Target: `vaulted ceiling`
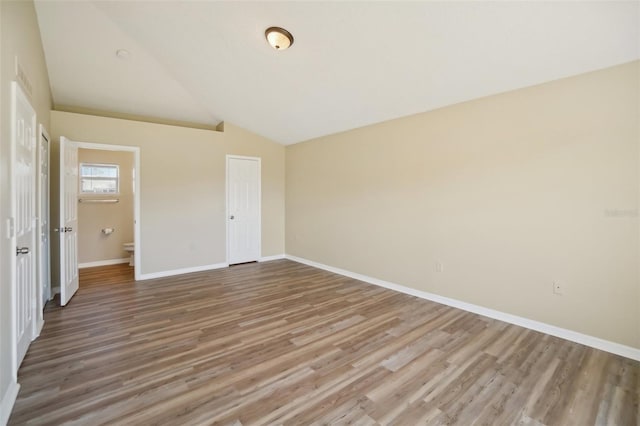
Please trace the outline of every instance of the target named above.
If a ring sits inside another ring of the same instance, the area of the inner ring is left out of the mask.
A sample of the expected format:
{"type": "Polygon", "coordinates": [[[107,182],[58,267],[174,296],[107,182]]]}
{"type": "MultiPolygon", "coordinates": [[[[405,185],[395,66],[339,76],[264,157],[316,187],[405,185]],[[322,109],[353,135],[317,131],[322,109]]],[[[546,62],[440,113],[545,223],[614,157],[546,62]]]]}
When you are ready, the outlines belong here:
{"type": "Polygon", "coordinates": [[[55,105],[115,112],[211,125],[226,120],[281,143],[289,144],[394,118],[430,110],[455,103],[640,59],[640,2],[566,2],[251,2],[35,1],[55,105]],[[264,30],[272,25],[289,29],[296,41],[287,51],[275,51],[265,42],[264,30]],[[116,56],[117,49],[126,49],[131,55],[124,60],[116,56]]]}

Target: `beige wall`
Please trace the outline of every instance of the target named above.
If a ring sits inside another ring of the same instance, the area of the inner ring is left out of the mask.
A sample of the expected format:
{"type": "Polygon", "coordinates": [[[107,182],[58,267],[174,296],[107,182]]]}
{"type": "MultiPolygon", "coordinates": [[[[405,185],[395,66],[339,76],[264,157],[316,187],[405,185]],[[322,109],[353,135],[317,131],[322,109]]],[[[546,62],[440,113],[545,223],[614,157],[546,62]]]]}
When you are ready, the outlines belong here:
{"type": "Polygon", "coordinates": [[[633,63],[490,97],[289,146],[286,153],[286,250],[289,254],[355,272],[640,348],[639,215],[639,62],[633,63]],[[561,281],[565,295],[552,294],[552,281],[561,281]],[[435,262],[442,262],[443,272],[436,272],[435,262]]]}
{"type": "Polygon", "coordinates": [[[114,196],[92,195],[78,195],[85,200],[100,199],[118,199],[117,203],[110,204],[100,203],[79,203],[78,208],[78,260],[80,264],[85,263],[127,258],[127,254],[123,249],[123,244],[134,241],[133,173],[134,165],[134,156],[132,152],[79,149],[77,160],[81,163],[115,164],[119,166],[119,194],[114,196]],[[112,228],[116,230],[111,234],[107,235],[101,231],[105,228],[112,228]]]}
{"type": "MultiPolygon", "coordinates": [[[[52,110],[51,117],[55,158],[59,136],[65,136],[76,141],[135,146],[140,147],[140,166],[141,240],[139,244],[142,254],[141,273],[145,274],[224,263],[226,259],[225,224],[225,154],[232,154],[262,157],[262,256],[284,254],[284,146],[227,123],[222,132],[62,112],[52,110]]],[[[52,172],[55,180],[58,172],[54,168],[52,172]]],[[[52,192],[53,202],[56,195],[52,192]]]]}
{"type": "MultiPolygon", "coordinates": [[[[11,121],[11,82],[16,80],[15,61],[16,57],[27,75],[32,87],[30,101],[37,114],[37,120],[48,129],[49,123],[49,111],[51,107],[51,101],[47,71],[33,2],[27,1],[14,2],[2,0],[0,4],[0,183],[0,223],[4,224],[11,215],[10,204],[10,178],[8,173],[9,163],[11,121]]],[[[10,317],[12,307],[10,302],[12,298],[9,271],[14,258],[12,254],[16,244],[6,235],[6,226],[0,226],[0,382],[0,402],[15,378],[12,377],[10,355],[12,346],[9,331],[10,317]]]]}

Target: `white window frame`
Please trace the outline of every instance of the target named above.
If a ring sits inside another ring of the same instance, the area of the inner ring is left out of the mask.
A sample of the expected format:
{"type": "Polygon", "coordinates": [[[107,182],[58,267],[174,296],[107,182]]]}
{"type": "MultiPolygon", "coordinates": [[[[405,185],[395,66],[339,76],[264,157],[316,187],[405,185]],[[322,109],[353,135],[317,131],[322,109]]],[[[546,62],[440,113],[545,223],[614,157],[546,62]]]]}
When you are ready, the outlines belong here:
{"type": "Polygon", "coordinates": [[[84,162],[79,164],[80,167],[79,172],[79,195],[107,196],[120,195],[119,187],[120,181],[119,164],[109,163],[84,162]],[[104,192],[84,191],[82,187],[82,179],[90,179],[95,180],[110,181],[115,179],[116,183],[116,192],[113,193],[109,192],[104,192]],[[82,167],[101,167],[116,168],[116,177],[85,177],[82,173],[82,167]]]}

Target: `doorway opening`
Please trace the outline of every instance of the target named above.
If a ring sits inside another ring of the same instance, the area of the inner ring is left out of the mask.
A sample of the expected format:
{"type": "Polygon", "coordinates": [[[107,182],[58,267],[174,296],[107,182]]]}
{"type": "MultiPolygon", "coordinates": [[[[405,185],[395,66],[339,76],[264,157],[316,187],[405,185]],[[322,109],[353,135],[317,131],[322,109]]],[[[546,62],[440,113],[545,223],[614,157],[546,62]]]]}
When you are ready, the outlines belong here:
{"type": "Polygon", "coordinates": [[[134,153],[129,151],[109,151],[98,149],[79,148],[78,153],[79,174],[78,213],[78,268],[84,268],[127,263],[135,269],[134,217],[133,199],[134,193],[134,153]]]}
{"type": "Polygon", "coordinates": [[[134,265],[134,279],[139,280],[141,275],[140,212],[140,153],[138,147],[73,141],[61,136],[59,149],[60,165],[57,200],[59,209],[55,209],[56,218],[51,221],[56,224],[57,248],[53,263],[56,270],[53,277],[59,281],[60,303],[64,307],[79,288],[79,268],[127,263],[134,265]]]}

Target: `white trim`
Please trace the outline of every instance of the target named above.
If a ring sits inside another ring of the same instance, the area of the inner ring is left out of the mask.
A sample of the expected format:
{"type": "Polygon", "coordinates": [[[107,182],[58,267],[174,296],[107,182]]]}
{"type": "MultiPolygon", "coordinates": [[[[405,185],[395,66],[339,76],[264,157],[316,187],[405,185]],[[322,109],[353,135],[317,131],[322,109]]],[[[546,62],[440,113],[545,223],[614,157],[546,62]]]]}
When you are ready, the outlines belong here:
{"type": "Polygon", "coordinates": [[[257,161],[258,165],[258,212],[259,216],[258,221],[258,245],[259,249],[258,258],[252,260],[259,261],[262,259],[262,242],[261,238],[262,218],[262,208],[261,175],[261,157],[242,156],[238,155],[227,154],[225,161],[225,223],[226,259],[227,265],[229,262],[229,200],[228,201],[229,193],[229,160],[232,159],[248,160],[257,161]]]}
{"type": "Polygon", "coordinates": [[[159,278],[191,273],[211,270],[225,268],[229,266],[227,263],[219,263],[215,264],[201,266],[186,268],[172,270],[141,274],[140,279],[143,280],[159,278]]]}
{"type": "Polygon", "coordinates": [[[20,385],[16,382],[11,382],[4,395],[0,403],[0,425],[5,425],[8,421],[20,388],[20,385]]]}
{"type": "Polygon", "coordinates": [[[134,269],[134,280],[141,280],[141,269],[139,265],[141,265],[142,248],[141,231],[141,209],[140,205],[141,193],[141,176],[140,157],[141,155],[140,148],[136,148],[134,152],[134,198],[134,241],[135,246],[134,255],[134,265],[138,265],[134,269]]]}
{"type": "Polygon", "coordinates": [[[326,265],[306,259],[286,254],[284,258],[300,263],[389,289],[439,303],[526,328],[544,333],[635,360],[640,361],[640,349],[595,337],[541,322],[491,309],[477,305],[423,291],[334,267],[326,265]]]}
{"type": "Polygon", "coordinates": [[[72,143],[79,148],[86,149],[100,150],[109,151],[126,151],[133,152],[141,150],[139,147],[135,146],[108,144],[97,143],[81,141],[66,139],[72,143]]]}
{"type": "MultiPolygon", "coordinates": [[[[9,333],[11,345],[10,351],[11,378],[17,382],[17,372],[18,368],[17,357],[17,334],[16,329],[17,319],[16,257],[13,247],[16,247],[15,216],[16,218],[16,194],[14,174],[16,157],[15,138],[15,127],[18,90],[19,86],[14,80],[11,85],[11,119],[10,123],[11,133],[9,159],[9,169],[7,174],[9,182],[9,203],[10,217],[9,221],[12,229],[7,229],[11,257],[9,270],[10,286],[9,301],[10,299],[9,312],[9,333]]],[[[5,397],[3,397],[1,409],[4,409],[4,404],[5,397]]],[[[13,406],[13,402],[11,402],[11,407],[13,406]]],[[[7,415],[7,421],[10,412],[7,415]]]]}
{"type": "Polygon", "coordinates": [[[44,319],[37,319],[35,327],[35,332],[33,336],[32,341],[36,339],[40,335],[44,325],[44,319]]]}
{"type": "Polygon", "coordinates": [[[266,262],[276,260],[284,259],[286,255],[282,254],[278,254],[280,255],[276,255],[261,257],[259,260],[259,262],[266,262]]]}
{"type": "Polygon", "coordinates": [[[38,229],[42,228],[42,219],[40,215],[42,208],[42,197],[43,191],[46,191],[47,207],[45,214],[47,219],[46,238],[46,253],[41,253],[41,245],[40,238],[36,238],[37,241],[36,246],[38,254],[37,275],[37,286],[41,289],[36,292],[39,294],[37,304],[39,317],[43,317],[43,299],[50,300],[51,296],[51,218],[50,210],[51,202],[50,192],[51,176],[51,149],[52,145],[50,136],[42,123],[39,123],[39,133],[37,155],[37,162],[38,174],[36,186],[37,188],[37,203],[38,229]],[[46,188],[42,188],[41,184],[40,165],[42,158],[40,157],[41,151],[42,140],[46,141],[47,149],[47,183],[46,188]],[[42,286],[43,281],[41,268],[43,255],[47,257],[47,266],[46,271],[44,271],[46,286],[42,286]]]}
{"type": "MultiPolygon", "coordinates": [[[[136,249],[134,252],[134,265],[141,265],[142,245],[140,232],[140,200],[141,196],[140,187],[141,176],[140,169],[140,159],[141,151],[140,147],[134,146],[96,143],[77,141],[69,141],[79,148],[88,149],[112,151],[125,151],[134,153],[134,192],[133,196],[134,202],[134,241],[136,249]]],[[[139,280],[144,279],[139,267],[134,267],[134,280],[139,280]]]]}
{"type": "Polygon", "coordinates": [[[92,267],[112,265],[125,263],[129,263],[130,262],[130,258],[128,256],[127,258],[111,259],[106,260],[89,262],[81,263],[78,264],[78,268],[80,269],[92,267]]]}
{"type": "Polygon", "coordinates": [[[51,299],[49,300],[54,300],[52,299],[56,296],[55,295],[60,293],[60,286],[53,286],[51,290],[51,299]]]}

